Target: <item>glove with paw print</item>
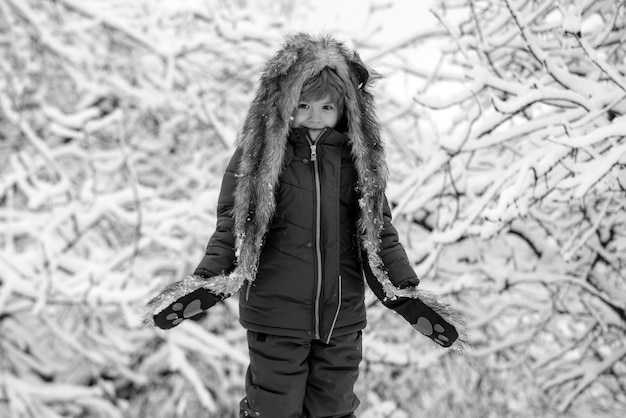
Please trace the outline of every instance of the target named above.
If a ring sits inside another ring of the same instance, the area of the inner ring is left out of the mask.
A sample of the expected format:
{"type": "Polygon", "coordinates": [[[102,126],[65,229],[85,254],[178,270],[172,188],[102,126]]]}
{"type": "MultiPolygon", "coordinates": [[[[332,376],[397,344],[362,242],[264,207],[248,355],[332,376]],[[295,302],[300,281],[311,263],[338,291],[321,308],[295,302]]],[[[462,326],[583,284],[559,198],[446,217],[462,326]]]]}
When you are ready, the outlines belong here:
{"type": "Polygon", "coordinates": [[[415,329],[431,339],[438,344],[444,347],[449,347],[455,342],[458,337],[458,333],[455,327],[448,322],[439,314],[419,298],[400,298],[391,301],[385,302],[385,305],[395,311],[407,320],[411,325],[415,329]]]}
{"type": "Polygon", "coordinates": [[[162,329],[171,329],[186,319],[192,318],[198,315],[212,307],[219,302],[226,298],[222,295],[216,295],[205,287],[207,280],[198,276],[189,276],[185,279],[168,286],[158,295],[149,302],[146,307],[148,317],[145,322],[153,324],[162,329]]]}
{"type": "Polygon", "coordinates": [[[459,335],[455,326],[445,319],[443,315],[447,317],[455,313],[450,311],[448,307],[437,300],[435,296],[428,292],[416,290],[419,283],[419,278],[409,279],[397,285],[398,288],[403,289],[411,288],[416,293],[416,297],[397,297],[393,299],[388,299],[385,294],[382,285],[376,280],[371,275],[368,279],[369,286],[380,301],[388,308],[393,310],[410,323],[412,327],[438,344],[443,347],[450,347],[458,339],[459,335]]]}

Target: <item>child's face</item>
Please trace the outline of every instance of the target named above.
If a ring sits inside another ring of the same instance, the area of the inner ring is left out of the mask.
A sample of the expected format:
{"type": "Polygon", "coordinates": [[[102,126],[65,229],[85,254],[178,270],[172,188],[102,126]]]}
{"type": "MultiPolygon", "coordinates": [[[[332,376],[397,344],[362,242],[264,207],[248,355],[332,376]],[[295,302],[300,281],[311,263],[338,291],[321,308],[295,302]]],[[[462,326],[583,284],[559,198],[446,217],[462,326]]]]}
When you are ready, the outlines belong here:
{"type": "Polygon", "coordinates": [[[292,126],[295,128],[303,127],[308,128],[313,139],[316,139],[323,129],[328,128],[334,128],[338,122],[339,114],[337,105],[327,97],[321,100],[300,100],[295,114],[292,126]]]}

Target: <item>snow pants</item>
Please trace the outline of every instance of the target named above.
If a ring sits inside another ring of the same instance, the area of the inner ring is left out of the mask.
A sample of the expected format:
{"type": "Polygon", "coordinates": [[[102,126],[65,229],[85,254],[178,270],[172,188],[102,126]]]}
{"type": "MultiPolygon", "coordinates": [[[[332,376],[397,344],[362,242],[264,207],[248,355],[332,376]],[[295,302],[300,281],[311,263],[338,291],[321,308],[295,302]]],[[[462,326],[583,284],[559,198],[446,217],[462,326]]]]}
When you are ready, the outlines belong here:
{"type": "Polygon", "coordinates": [[[362,355],[362,335],[360,331],[337,337],[332,337],[328,345],[318,340],[269,335],[248,331],[247,335],[249,348],[250,364],[247,371],[245,388],[246,396],[241,403],[240,417],[277,418],[352,418],[360,402],[353,390],[357,379],[362,355]]]}

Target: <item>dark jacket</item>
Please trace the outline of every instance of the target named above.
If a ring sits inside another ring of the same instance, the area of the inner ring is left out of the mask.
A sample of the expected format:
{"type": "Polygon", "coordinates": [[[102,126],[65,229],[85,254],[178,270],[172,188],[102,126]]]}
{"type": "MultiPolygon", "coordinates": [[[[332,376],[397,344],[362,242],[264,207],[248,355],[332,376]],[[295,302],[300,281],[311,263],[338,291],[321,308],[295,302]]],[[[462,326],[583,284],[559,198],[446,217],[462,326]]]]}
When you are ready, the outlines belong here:
{"type": "MultiPolygon", "coordinates": [[[[255,281],[251,284],[246,283],[240,294],[240,321],[246,329],[277,335],[308,336],[324,340],[363,328],[366,322],[363,271],[360,258],[360,249],[356,235],[359,210],[356,187],[357,176],[346,135],[331,129],[325,131],[316,143],[316,158],[312,158],[311,143],[306,129],[296,129],[289,137],[280,181],[274,192],[276,201],[275,213],[265,237],[255,281]]],[[[233,196],[241,153],[238,148],[227,168],[218,203],[218,220],[216,230],[209,242],[206,253],[194,274],[209,278],[221,273],[229,273],[234,267],[235,256],[232,213],[233,196]]],[[[391,224],[389,209],[385,204],[385,223],[381,237],[381,255],[391,281],[396,285],[410,281],[417,285],[417,278],[391,224]]]]}

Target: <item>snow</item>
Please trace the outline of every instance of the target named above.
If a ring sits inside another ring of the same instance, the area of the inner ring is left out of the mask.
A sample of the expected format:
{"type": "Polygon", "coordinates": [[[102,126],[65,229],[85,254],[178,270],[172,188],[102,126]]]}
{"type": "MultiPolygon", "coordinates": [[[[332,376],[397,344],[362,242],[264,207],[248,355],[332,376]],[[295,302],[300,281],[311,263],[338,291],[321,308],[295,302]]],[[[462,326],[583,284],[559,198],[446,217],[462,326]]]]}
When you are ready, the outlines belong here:
{"type": "Polygon", "coordinates": [[[623,9],[611,3],[586,0],[567,2],[371,1],[259,2],[117,0],[77,1],[0,0],[0,399],[0,417],[157,417],[235,416],[247,365],[246,336],[237,321],[236,297],[212,309],[207,316],[167,332],[143,327],[143,304],[163,286],[183,277],[195,267],[213,229],[220,182],[263,64],[288,30],[333,31],[359,50],[362,58],[385,76],[373,87],[385,134],[394,222],[423,286],[443,297],[466,314],[473,343],[462,357],[434,346],[367,293],[368,326],[364,334],[364,357],[357,392],[362,402],[357,415],[366,418],[430,416],[582,416],[622,416],[626,413],[624,329],[626,298],[623,253],[626,248],[624,222],[625,102],[623,9]]]}

